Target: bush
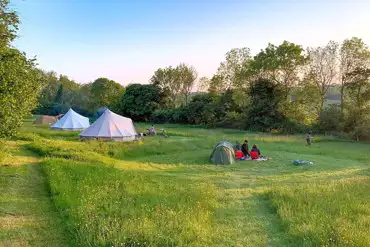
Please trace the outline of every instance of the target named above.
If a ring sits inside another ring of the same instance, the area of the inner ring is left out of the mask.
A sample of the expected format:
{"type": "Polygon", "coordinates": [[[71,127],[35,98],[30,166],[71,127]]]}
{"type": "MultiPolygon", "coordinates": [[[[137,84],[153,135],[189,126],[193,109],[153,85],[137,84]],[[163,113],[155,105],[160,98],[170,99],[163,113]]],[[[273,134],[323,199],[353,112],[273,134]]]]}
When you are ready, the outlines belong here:
{"type": "Polygon", "coordinates": [[[238,129],[245,129],[246,125],[246,114],[240,113],[233,111],[231,112],[227,112],[225,116],[217,123],[217,127],[229,128],[238,129]]]}
{"type": "Polygon", "coordinates": [[[182,108],[178,108],[180,109],[162,109],[154,111],[150,119],[152,121],[150,122],[159,123],[175,123],[184,124],[188,123],[186,114],[186,110],[182,108]]]}
{"type": "Polygon", "coordinates": [[[121,99],[121,112],[131,118],[135,121],[148,121],[152,113],[159,107],[160,97],[158,88],[152,85],[131,84],[127,87],[121,99]]]}
{"type": "Polygon", "coordinates": [[[297,121],[294,119],[290,119],[286,118],[283,122],[281,126],[281,132],[285,134],[303,133],[307,132],[308,126],[301,124],[297,121]]]}
{"type": "Polygon", "coordinates": [[[348,109],[348,113],[345,116],[343,126],[343,131],[347,133],[349,138],[359,141],[362,140],[370,140],[370,107],[364,108],[366,109],[362,109],[355,107],[351,107],[353,108],[348,109]]]}
{"type": "Polygon", "coordinates": [[[247,125],[251,130],[264,131],[270,132],[273,129],[280,129],[285,118],[280,110],[280,104],[285,101],[285,96],[282,89],[280,85],[277,84],[272,81],[265,79],[259,79],[251,84],[250,88],[248,93],[251,99],[251,107],[249,108],[247,120],[247,125]]]}
{"type": "Polygon", "coordinates": [[[319,123],[318,130],[322,132],[325,132],[336,133],[340,131],[340,121],[341,115],[340,106],[333,104],[331,104],[326,107],[325,107],[320,115],[319,119],[319,123]]]}

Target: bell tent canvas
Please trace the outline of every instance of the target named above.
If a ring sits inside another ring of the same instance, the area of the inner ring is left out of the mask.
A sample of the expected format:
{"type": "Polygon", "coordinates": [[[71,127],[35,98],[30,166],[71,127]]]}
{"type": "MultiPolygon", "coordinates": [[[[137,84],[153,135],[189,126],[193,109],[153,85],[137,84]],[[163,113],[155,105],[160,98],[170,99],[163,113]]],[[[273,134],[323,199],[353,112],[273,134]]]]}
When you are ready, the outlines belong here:
{"type": "Polygon", "coordinates": [[[234,164],[235,162],[235,152],[233,144],[230,143],[225,141],[221,141],[223,142],[219,142],[215,147],[210,157],[210,161],[214,164],[221,164],[225,165],[234,164]]]}
{"type": "Polygon", "coordinates": [[[106,109],[102,115],[88,128],[81,133],[80,136],[81,140],[88,140],[95,139],[102,140],[125,141],[131,141],[135,140],[137,133],[131,119],[119,115],[113,112],[108,109],[106,109]]]}
{"type": "Polygon", "coordinates": [[[68,109],[70,110],[59,120],[50,127],[53,129],[72,130],[83,130],[89,127],[90,126],[89,119],[89,118],[83,116],[77,113],[72,109],[68,109]]]}

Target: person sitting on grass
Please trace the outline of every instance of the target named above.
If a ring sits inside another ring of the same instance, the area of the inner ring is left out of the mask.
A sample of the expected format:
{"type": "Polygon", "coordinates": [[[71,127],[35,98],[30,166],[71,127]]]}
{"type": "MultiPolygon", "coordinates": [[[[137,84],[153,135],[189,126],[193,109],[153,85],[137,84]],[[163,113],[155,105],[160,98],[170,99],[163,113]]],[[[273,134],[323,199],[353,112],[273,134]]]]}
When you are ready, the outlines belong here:
{"type": "Polygon", "coordinates": [[[154,125],[151,126],[151,127],[147,129],[149,133],[147,134],[152,135],[156,135],[156,132],[154,128],[154,125]]]}
{"type": "Polygon", "coordinates": [[[248,140],[245,140],[242,146],[241,150],[246,158],[247,157],[249,156],[249,151],[248,140]]]}
{"type": "Polygon", "coordinates": [[[236,157],[238,160],[242,160],[246,158],[245,157],[243,153],[239,148],[235,153],[236,157]]]}
{"type": "Polygon", "coordinates": [[[259,158],[260,158],[261,154],[261,153],[256,144],[255,143],[252,147],[251,152],[250,150],[250,155],[253,160],[255,160],[259,158]]]}

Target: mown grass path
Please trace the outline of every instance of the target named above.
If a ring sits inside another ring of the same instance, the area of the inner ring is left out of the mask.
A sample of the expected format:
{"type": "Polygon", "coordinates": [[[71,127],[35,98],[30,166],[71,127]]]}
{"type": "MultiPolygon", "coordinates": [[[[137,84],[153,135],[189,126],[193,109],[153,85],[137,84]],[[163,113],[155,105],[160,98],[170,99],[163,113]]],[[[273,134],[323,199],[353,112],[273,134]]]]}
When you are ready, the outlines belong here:
{"type": "Polygon", "coordinates": [[[61,222],[50,198],[47,182],[40,168],[39,159],[22,146],[24,143],[8,141],[6,144],[12,155],[0,164],[0,246],[8,247],[23,246],[71,246],[70,241],[64,231],[61,222]]]}

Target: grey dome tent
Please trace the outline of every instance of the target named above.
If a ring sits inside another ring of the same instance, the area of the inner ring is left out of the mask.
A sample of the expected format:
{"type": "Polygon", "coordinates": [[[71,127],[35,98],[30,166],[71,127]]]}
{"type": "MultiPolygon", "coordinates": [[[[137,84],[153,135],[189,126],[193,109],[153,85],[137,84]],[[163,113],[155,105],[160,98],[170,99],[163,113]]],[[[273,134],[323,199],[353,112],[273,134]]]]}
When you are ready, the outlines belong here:
{"type": "Polygon", "coordinates": [[[210,161],[214,164],[221,164],[226,165],[233,164],[236,162],[235,159],[235,152],[233,144],[229,143],[231,142],[222,141],[217,144],[213,150],[213,151],[210,157],[210,161]]]}

